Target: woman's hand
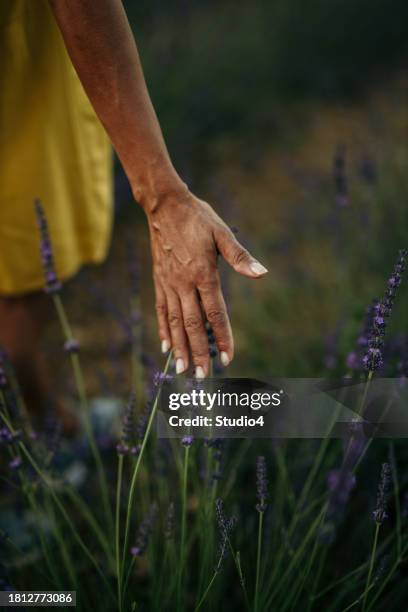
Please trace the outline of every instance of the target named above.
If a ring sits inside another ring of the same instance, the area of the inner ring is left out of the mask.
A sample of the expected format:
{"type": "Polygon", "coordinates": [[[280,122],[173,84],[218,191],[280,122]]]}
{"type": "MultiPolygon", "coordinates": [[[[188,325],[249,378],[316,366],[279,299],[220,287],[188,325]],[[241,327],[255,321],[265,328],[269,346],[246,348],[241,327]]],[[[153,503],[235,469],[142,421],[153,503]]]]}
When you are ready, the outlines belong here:
{"type": "Polygon", "coordinates": [[[150,228],[160,334],[164,353],[172,347],[176,360],[176,371],[180,373],[188,368],[190,349],[198,378],[208,375],[209,349],[204,323],[207,318],[214,331],[222,363],[227,366],[233,356],[233,341],[231,329],[221,289],[217,267],[217,257],[219,252],[237,272],[252,278],[263,276],[268,271],[248,254],[236,240],[232,233],[209,205],[193,196],[182,182],[171,162],[147,89],[135,42],[121,2],[114,0],[70,0],[50,0],[50,5],[59,26],[69,54],[87,95],[106,130],[118,154],[130,183],[135,199],[146,212],[150,228]]]}
{"type": "Polygon", "coordinates": [[[163,353],[172,348],[176,361],[176,372],[180,373],[188,369],[190,351],[197,378],[205,378],[209,369],[209,350],[205,324],[206,318],[213,329],[222,364],[226,367],[233,358],[234,350],[232,331],[220,285],[217,261],[219,253],[238,273],[251,278],[261,278],[268,271],[241,246],[229,228],[207,203],[197,198],[186,189],[161,196],[147,214],[151,240],[158,324],[163,353]]]}

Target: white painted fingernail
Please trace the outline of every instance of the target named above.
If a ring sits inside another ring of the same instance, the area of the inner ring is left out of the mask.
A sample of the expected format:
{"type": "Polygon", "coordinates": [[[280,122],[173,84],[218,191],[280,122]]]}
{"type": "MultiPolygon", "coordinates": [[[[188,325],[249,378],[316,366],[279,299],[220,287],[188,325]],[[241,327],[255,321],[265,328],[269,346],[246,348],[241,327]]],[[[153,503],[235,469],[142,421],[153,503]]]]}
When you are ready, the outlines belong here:
{"type": "Polygon", "coordinates": [[[256,261],[254,261],[250,264],[250,268],[253,273],[257,275],[262,275],[267,273],[268,271],[263,265],[256,261]]]}
{"type": "Polygon", "coordinates": [[[170,344],[167,340],[163,340],[161,344],[161,350],[163,354],[167,353],[168,352],[170,348],[170,344]]]}
{"type": "Polygon", "coordinates": [[[201,366],[197,366],[195,370],[195,377],[198,379],[203,379],[205,378],[205,374],[203,369],[201,366]]]}
{"type": "Polygon", "coordinates": [[[227,366],[229,365],[230,361],[228,354],[224,351],[221,351],[220,354],[220,358],[222,365],[226,367],[227,366]]]}
{"type": "Polygon", "coordinates": [[[179,358],[176,361],[176,374],[179,374],[183,372],[185,368],[183,359],[179,358]]]}

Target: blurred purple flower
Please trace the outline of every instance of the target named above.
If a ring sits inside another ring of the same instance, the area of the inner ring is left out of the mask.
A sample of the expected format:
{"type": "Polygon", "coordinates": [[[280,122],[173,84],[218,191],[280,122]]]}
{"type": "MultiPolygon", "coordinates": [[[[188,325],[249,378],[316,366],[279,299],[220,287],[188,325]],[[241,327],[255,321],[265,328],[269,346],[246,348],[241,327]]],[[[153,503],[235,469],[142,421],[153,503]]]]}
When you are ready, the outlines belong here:
{"type": "Polygon", "coordinates": [[[22,460],[20,456],[16,456],[10,461],[8,465],[10,469],[15,470],[19,469],[22,465],[22,460]]]}
{"type": "Polygon", "coordinates": [[[219,556],[218,563],[215,569],[219,570],[221,567],[223,561],[227,555],[229,535],[233,530],[236,525],[237,521],[236,517],[227,518],[224,512],[222,500],[218,498],[215,502],[215,509],[216,519],[220,533],[219,552],[219,556]]]}
{"type": "Polygon", "coordinates": [[[175,513],[174,504],[172,501],[169,505],[166,516],[165,520],[164,529],[164,536],[166,540],[170,540],[174,538],[174,525],[175,513]]]}
{"type": "Polygon", "coordinates": [[[407,254],[407,249],[401,249],[393,271],[388,280],[387,288],[382,299],[375,305],[367,342],[368,348],[362,360],[365,369],[369,371],[373,372],[381,368],[383,364],[383,355],[382,351],[387,320],[392,311],[397,290],[401,282],[401,277],[405,267],[405,261],[407,254]]]}
{"type": "Polygon", "coordinates": [[[181,440],[181,444],[185,447],[189,447],[193,444],[194,440],[194,437],[190,435],[186,435],[188,436],[184,436],[181,440]]]}
{"type": "Polygon", "coordinates": [[[80,349],[80,345],[79,341],[74,338],[71,338],[64,343],[64,351],[68,353],[78,353],[80,349]]]}
{"type": "Polygon", "coordinates": [[[58,279],[55,269],[53,253],[49,232],[48,225],[43,207],[40,200],[36,198],[34,204],[40,236],[40,251],[45,280],[45,291],[50,294],[58,292],[61,288],[61,284],[58,279]]]}
{"type": "Polygon", "coordinates": [[[330,517],[335,516],[340,519],[348,502],[350,495],[356,484],[356,478],[352,472],[346,469],[341,469],[335,470],[331,470],[328,475],[327,480],[327,485],[329,493],[329,507],[328,514],[330,517]]]}
{"type": "Polygon", "coordinates": [[[377,501],[375,510],[373,511],[373,515],[374,521],[378,524],[382,524],[387,517],[388,519],[387,509],[388,493],[391,480],[391,467],[389,463],[383,463],[382,465],[379,484],[377,494],[377,501]]]}
{"type": "Polygon", "coordinates": [[[134,416],[136,397],[134,393],[132,393],[126,406],[122,421],[121,441],[117,444],[116,449],[119,455],[131,453],[135,456],[137,454],[135,444],[134,446],[135,438],[135,430],[136,432],[134,416]]]}
{"type": "Polygon", "coordinates": [[[143,556],[146,551],[152,531],[154,523],[157,513],[157,504],[153,503],[150,508],[146,516],[143,520],[140,525],[137,533],[135,546],[132,547],[130,551],[132,556],[143,556]]]}
{"type": "Polygon", "coordinates": [[[265,512],[267,505],[266,501],[268,497],[268,481],[267,472],[266,461],[264,456],[257,456],[256,471],[257,493],[258,502],[255,508],[260,512],[265,512]]]}
{"type": "Polygon", "coordinates": [[[173,376],[169,374],[165,374],[164,372],[160,371],[156,371],[153,378],[153,382],[155,386],[158,386],[165,382],[171,382],[174,378],[173,376]]]}

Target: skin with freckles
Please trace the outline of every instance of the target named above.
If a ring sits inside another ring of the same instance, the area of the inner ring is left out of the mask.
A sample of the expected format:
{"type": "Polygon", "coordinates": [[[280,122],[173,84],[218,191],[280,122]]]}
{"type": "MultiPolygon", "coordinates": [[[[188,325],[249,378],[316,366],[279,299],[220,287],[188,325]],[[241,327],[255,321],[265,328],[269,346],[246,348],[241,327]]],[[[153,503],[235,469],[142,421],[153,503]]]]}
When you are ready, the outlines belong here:
{"type": "Polygon", "coordinates": [[[159,331],[163,353],[172,348],[175,356],[177,374],[185,371],[192,360],[197,378],[207,376],[209,366],[208,343],[204,325],[206,318],[212,325],[223,365],[227,365],[232,360],[234,351],[232,332],[221,290],[217,264],[219,254],[239,273],[251,278],[260,278],[268,271],[240,245],[230,230],[209,204],[201,200],[191,193],[178,175],[171,162],[146,85],[135,42],[120,0],[49,0],[70,57],[87,94],[107,132],[127,174],[135,198],[145,211],[150,234],[159,331]]]}

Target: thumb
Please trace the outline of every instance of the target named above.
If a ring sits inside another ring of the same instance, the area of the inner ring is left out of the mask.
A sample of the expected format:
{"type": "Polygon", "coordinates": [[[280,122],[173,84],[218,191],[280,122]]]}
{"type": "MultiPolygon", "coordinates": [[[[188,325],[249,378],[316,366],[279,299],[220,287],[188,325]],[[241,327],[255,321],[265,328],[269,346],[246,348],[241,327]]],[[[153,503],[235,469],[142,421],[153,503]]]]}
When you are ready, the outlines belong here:
{"type": "Polygon", "coordinates": [[[236,272],[245,276],[252,278],[259,278],[265,275],[268,271],[265,267],[252,256],[237,240],[232,232],[227,229],[223,229],[216,234],[215,237],[217,246],[220,253],[236,272]]]}

